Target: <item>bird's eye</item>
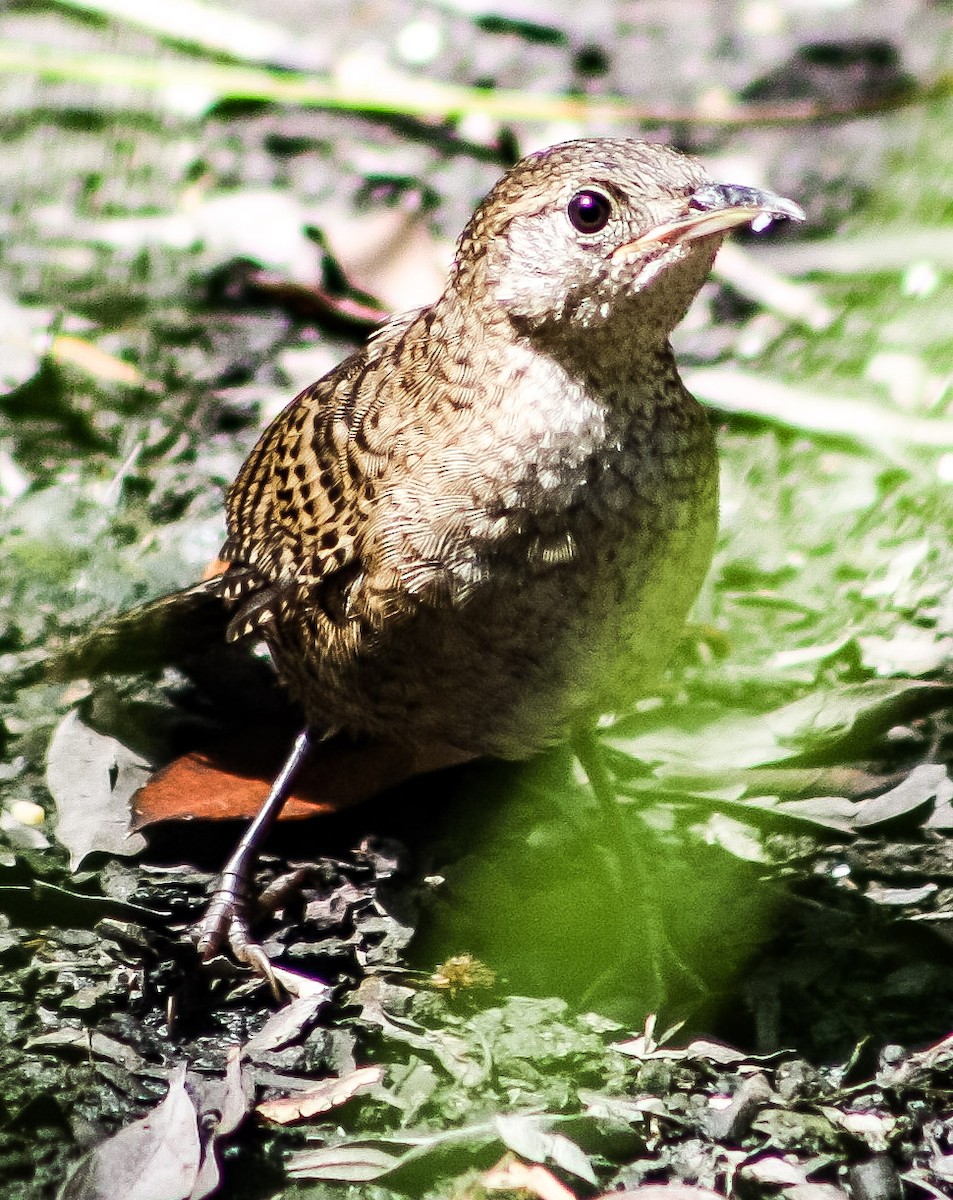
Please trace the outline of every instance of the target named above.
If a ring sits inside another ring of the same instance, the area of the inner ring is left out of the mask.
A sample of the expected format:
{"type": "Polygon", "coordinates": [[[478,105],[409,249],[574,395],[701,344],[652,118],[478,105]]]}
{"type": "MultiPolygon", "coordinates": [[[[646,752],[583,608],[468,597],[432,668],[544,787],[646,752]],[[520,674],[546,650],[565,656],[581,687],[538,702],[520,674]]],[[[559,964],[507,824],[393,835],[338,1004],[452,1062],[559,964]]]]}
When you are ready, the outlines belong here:
{"type": "Polygon", "coordinates": [[[586,234],[593,234],[602,230],[608,222],[612,211],[611,201],[602,192],[586,189],[575,194],[569,202],[567,212],[570,222],[577,231],[586,234]]]}

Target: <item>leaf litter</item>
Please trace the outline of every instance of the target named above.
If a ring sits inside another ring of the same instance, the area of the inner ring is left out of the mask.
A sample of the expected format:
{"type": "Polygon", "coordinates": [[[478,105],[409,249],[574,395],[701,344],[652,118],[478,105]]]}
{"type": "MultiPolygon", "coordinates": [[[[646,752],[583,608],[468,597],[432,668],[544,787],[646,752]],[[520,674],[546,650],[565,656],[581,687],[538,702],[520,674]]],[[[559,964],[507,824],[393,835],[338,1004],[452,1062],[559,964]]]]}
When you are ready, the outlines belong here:
{"type": "MultiPolygon", "coordinates": [[[[924,250],[889,213],[932,163],[901,164],[850,234],[797,244],[766,258],[770,270],[822,272],[782,298],[757,360],[758,392],[723,358],[753,329],[711,318],[753,292],[742,265],[710,305],[690,344],[724,423],[725,523],[716,568],[698,615],[718,635],[691,637],[663,695],[602,731],[603,754],[623,800],[623,834],[659,872],[641,897],[616,830],[605,830],[564,755],[520,772],[475,766],[403,786],[356,818],[277,841],[260,883],[305,866],[306,878],[260,926],[295,999],[272,1015],[260,986],[223,963],[197,976],[187,940],[223,853],[214,821],[152,830],[146,863],[117,861],[132,776],[234,717],[235,676],[207,663],[144,664],[147,680],[94,679],[81,706],[38,673],[39,647],[199,574],[220,545],[220,493],[254,440],[259,418],[290,395],[279,365],[314,343],[309,321],[259,295],[254,313],[206,295],[194,278],[238,251],[305,276],[338,268],[373,291],[347,255],[348,229],[422,227],[417,200],[361,218],[360,205],[331,200],[407,156],[442,205],[433,220],[446,237],[498,168],[454,151],[455,178],[436,143],[368,131],[315,112],[302,145],[291,113],[211,114],[189,128],[201,145],[189,179],[167,157],[165,132],[144,107],[131,174],[137,205],[124,206],[122,168],[102,169],[99,135],[69,128],[72,153],[89,157],[95,204],[53,227],[48,195],[18,196],[13,239],[24,250],[1,269],[21,337],[0,398],[0,642],[4,754],[21,765],[0,780],[13,805],[49,805],[40,767],[51,731],[62,739],[49,760],[75,876],[60,853],[1,829],[0,1062],[6,1081],[0,1171],[14,1195],[49,1194],[67,1159],[96,1144],[69,1185],[85,1196],[100,1178],[127,1194],[210,1195],[218,1183],[216,1139],[232,1136],[225,1179],[267,1195],[277,1162],[311,1195],[438,1195],[491,1183],[505,1153],[533,1163],[509,1182],[554,1197],[603,1191],[671,1200],[759,1188],[801,1200],[942,1193],[949,1183],[950,1052],[944,1022],[953,994],[945,925],[953,901],[949,761],[950,518],[941,465],[949,440],[942,392],[931,410],[893,411],[862,382],[885,336],[939,378],[946,349],[930,324],[950,290],[870,289],[870,270],[905,272],[913,255],[943,261],[941,229],[924,250]],[[232,174],[228,129],[238,130],[249,165],[241,187],[293,179],[303,195],[282,258],[243,214],[239,187],[229,217],[211,180],[232,174]],[[315,1111],[293,1130],[240,1127],[252,1094],[263,1106],[312,1094],[315,1111]],[[625,1037],[654,1003],[686,1028],[659,1046],[625,1037]],[[201,261],[157,237],[149,205],[206,241],[201,261]],[[71,298],[51,354],[41,353],[50,295],[71,298]],[[300,228],[322,199],[332,262],[300,228]],[[887,212],[873,259],[860,239],[881,204],[887,212]],[[457,957],[478,966],[448,977],[433,968],[457,957]]],[[[568,39],[512,60],[567,77],[568,39]]],[[[506,75],[499,35],[482,34],[474,50],[506,75]]],[[[53,89],[47,100],[67,121],[74,101],[53,89]]],[[[321,352],[345,352],[339,327],[321,352]]]]}

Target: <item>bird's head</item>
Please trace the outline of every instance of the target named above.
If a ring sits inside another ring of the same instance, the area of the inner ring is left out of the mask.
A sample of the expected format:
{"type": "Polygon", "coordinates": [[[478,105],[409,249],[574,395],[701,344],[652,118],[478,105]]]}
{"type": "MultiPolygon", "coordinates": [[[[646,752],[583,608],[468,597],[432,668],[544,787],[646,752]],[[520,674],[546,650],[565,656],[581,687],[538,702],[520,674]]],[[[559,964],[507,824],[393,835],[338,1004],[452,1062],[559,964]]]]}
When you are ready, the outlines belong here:
{"type": "Polygon", "coordinates": [[[726,231],[751,222],[757,228],[777,218],[803,220],[803,212],[795,203],[756,188],[714,182],[698,161],[665,146],[626,139],[597,138],[568,142],[527,156],[500,180],[474,214],[459,242],[456,276],[457,287],[468,280],[525,335],[549,340],[611,337],[664,341],[679,321],[704,280],[726,231]]]}

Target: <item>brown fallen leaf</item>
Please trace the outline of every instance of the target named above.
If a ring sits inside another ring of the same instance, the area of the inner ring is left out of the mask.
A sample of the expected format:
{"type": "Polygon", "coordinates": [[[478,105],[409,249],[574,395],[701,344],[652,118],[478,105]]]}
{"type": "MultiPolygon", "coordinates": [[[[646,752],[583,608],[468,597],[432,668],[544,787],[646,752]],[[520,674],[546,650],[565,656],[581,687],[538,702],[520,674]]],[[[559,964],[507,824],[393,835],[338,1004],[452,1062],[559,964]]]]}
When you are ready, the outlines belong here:
{"type": "MultiPolygon", "coordinates": [[[[135,833],[162,821],[190,819],[222,820],[254,817],[258,810],[291,745],[286,727],[260,727],[251,736],[248,730],[237,731],[207,751],[187,753],[160,770],[133,796],[131,828],[135,833]]],[[[407,745],[374,743],[356,744],[342,738],[317,745],[299,775],[292,797],[281,814],[281,819],[302,819],[329,813],[361,802],[416,775],[463,763],[472,757],[442,745],[421,749],[407,745]]]]}
{"type": "Polygon", "coordinates": [[[306,1120],[341,1106],[353,1097],[369,1090],[380,1082],[383,1076],[383,1068],[379,1066],[367,1066],[355,1070],[343,1076],[327,1079],[305,1092],[259,1104],[256,1111],[265,1120],[271,1123],[283,1125],[306,1120]]]}
{"type": "Polygon", "coordinates": [[[482,1179],[483,1186],[489,1191],[504,1191],[523,1192],[540,1200],[576,1200],[575,1195],[567,1188],[546,1168],[538,1164],[528,1165],[508,1154],[501,1162],[486,1172],[482,1179]]]}

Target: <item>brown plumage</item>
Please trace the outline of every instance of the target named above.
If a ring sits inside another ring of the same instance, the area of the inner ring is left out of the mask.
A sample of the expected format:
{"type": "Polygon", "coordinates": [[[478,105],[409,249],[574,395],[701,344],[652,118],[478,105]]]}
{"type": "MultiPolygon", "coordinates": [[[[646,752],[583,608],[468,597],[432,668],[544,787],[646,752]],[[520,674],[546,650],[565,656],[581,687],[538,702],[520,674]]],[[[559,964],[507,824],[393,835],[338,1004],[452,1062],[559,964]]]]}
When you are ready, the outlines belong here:
{"type": "Polygon", "coordinates": [[[705,278],[725,229],[758,214],[797,215],[793,207],[763,193],[714,187],[699,163],[665,147],[621,139],[591,139],[560,145],[522,160],[491,192],[464,230],[445,292],[432,306],[394,318],[363,348],[297,397],[264,434],[229,492],[224,595],[236,604],[229,637],[263,636],[283,677],[303,702],[311,726],[518,758],[569,736],[577,725],[643,691],[663,666],[709,564],[716,524],[717,464],[708,419],[678,377],[667,339],[705,278]]]}
{"type": "MultiPolygon", "coordinates": [[[[521,759],[586,727],[599,713],[625,704],[649,687],[668,657],[710,562],[717,516],[717,462],[708,418],[679,380],[668,338],[705,279],[725,231],[736,225],[804,216],[791,202],[755,189],[712,183],[699,163],[668,148],[624,139],[589,139],[557,146],[521,160],[492,190],[463,231],[445,292],[432,306],[393,318],[359,351],[297,397],[263,434],[229,493],[225,575],[148,609],[165,639],[180,641],[171,612],[191,613],[202,627],[230,609],[229,638],[265,638],[280,675],[302,702],[313,733],[340,731],[410,749],[413,761],[445,761],[485,754],[521,759]]],[[[226,944],[275,983],[264,951],[250,942],[245,915],[248,874],[259,839],[282,806],[309,744],[304,734],[227,867],[197,939],[206,958],[226,944]]],[[[127,623],[119,620],[92,657],[113,662],[127,623]]],[[[60,657],[61,674],[85,659],[83,650],[60,657]]]]}

